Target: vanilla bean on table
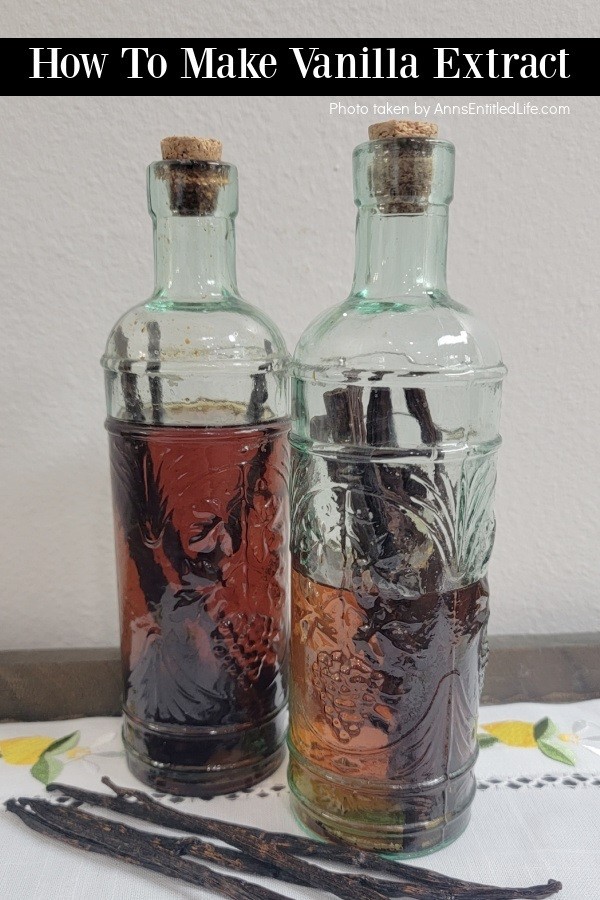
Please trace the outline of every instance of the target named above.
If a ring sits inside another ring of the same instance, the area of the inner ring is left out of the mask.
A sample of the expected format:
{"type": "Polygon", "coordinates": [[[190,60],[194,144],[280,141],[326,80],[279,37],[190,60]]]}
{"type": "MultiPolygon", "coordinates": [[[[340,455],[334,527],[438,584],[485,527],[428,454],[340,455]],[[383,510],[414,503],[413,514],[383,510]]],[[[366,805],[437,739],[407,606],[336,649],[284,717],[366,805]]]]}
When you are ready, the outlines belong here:
{"type": "MultiPolygon", "coordinates": [[[[173,839],[151,834],[153,847],[170,851],[234,870],[236,875],[241,874],[267,877],[293,884],[323,888],[322,873],[329,877],[334,874],[314,866],[305,878],[297,874],[289,876],[287,862],[282,865],[274,860],[270,863],[260,861],[231,848],[218,846],[206,841],[187,838],[173,839]]],[[[334,896],[358,900],[366,896],[375,896],[385,898],[402,896],[416,900],[440,900],[440,893],[420,885],[400,885],[396,882],[384,882],[373,877],[335,873],[337,885],[334,896]],[[365,888],[373,888],[377,893],[365,892],[365,888]]],[[[93,793],[83,789],[67,788],[69,795],[77,794],[77,806],[64,806],[52,805],[45,801],[27,801],[35,811],[51,817],[55,825],[64,824],[61,809],[75,811],[75,815],[70,817],[71,823],[84,830],[94,817],[84,813],[78,816],[77,811],[83,802],[125,815],[132,815],[137,818],[142,818],[137,810],[133,811],[134,804],[122,797],[111,797],[101,794],[95,795],[112,802],[95,803],[93,793]]],[[[454,894],[443,894],[443,900],[454,900],[454,894]]],[[[111,820],[96,818],[96,822],[104,823],[111,820]]],[[[148,834],[131,829],[143,837],[148,834]]]]}
{"type": "MultiPolygon", "coordinates": [[[[33,798],[20,798],[18,802],[9,801],[7,808],[35,830],[90,851],[103,853],[203,886],[234,900],[276,900],[280,900],[281,895],[261,887],[219,875],[211,870],[183,860],[181,856],[193,856],[201,861],[222,865],[232,864],[232,855],[222,853],[220,848],[209,845],[203,847],[201,841],[188,838],[170,838],[138,830],[106,818],[92,815],[83,811],[77,806],[65,806],[33,798]]],[[[387,900],[389,894],[380,892],[365,879],[337,874],[303,863],[295,857],[289,857],[286,868],[294,870],[291,877],[284,877],[287,882],[306,885],[325,890],[344,900],[359,900],[366,897],[375,900],[387,900]],[[301,874],[300,868],[305,869],[306,875],[301,874]]],[[[254,860],[242,861],[236,868],[249,874],[259,874],[273,877],[274,873],[265,865],[258,872],[254,860]]],[[[429,893],[415,895],[430,900],[436,900],[437,895],[429,893]]]]}
{"type": "Polygon", "coordinates": [[[121,824],[85,814],[71,807],[59,806],[48,802],[25,798],[18,801],[13,799],[6,802],[7,811],[15,814],[31,829],[45,836],[51,837],[78,848],[104,855],[187,882],[199,887],[204,887],[231,900],[284,900],[283,896],[264,887],[220,874],[204,866],[182,859],[179,854],[181,842],[138,831],[121,824]],[[174,849],[165,849],[169,840],[174,849]]]}
{"type": "MultiPolygon", "coordinates": [[[[298,860],[290,857],[283,865],[274,858],[272,862],[260,861],[230,848],[217,846],[209,842],[188,837],[175,839],[130,829],[136,841],[151,836],[153,847],[181,855],[190,856],[203,862],[235,869],[237,874],[247,874],[273,878],[296,884],[323,887],[322,879],[315,885],[317,872],[333,877],[333,873],[314,867],[304,878],[298,873],[298,860]],[[290,859],[296,872],[290,876],[288,863],[290,859]]],[[[83,831],[89,826],[97,833],[100,826],[116,824],[110,820],[91,815],[80,810],[81,798],[77,802],[77,806],[61,806],[40,800],[27,801],[34,811],[44,815],[58,825],[62,822],[61,809],[72,811],[71,824],[79,825],[83,831]]],[[[382,897],[381,893],[365,893],[365,887],[377,890],[381,883],[373,879],[351,875],[336,875],[337,885],[335,895],[348,900],[361,900],[364,896],[382,897]]],[[[132,803],[125,799],[125,804],[102,805],[103,807],[128,816],[132,803]]],[[[409,895],[426,900],[437,900],[430,892],[409,895]]],[[[89,798],[84,801],[91,805],[96,805],[89,798]]]]}
{"type": "MultiPolygon", "coordinates": [[[[305,837],[268,832],[255,828],[198,816],[165,807],[142,791],[121,788],[105,777],[101,780],[114,792],[114,796],[56,783],[48,786],[48,791],[57,791],[79,802],[96,806],[161,826],[219,840],[244,850],[248,856],[281,873],[277,875],[297,884],[306,884],[308,866],[303,862],[300,870],[294,865],[290,874],[287,854],[328,863],[342,863],[377,876],[394,876],[396,882],[380,881],[376,889],[386,896],[398,896],[437,900],[518,900],[550,897],[562,888],[558,881],[527,888],[501,888],[460,880],[425,869],[415,867],[342,845],[318,842],[305,837]]],[[[344,875],[330,873],[323,869],[314,867],[316,878],[312,881],[313,872],[309,873],[312,885],[328,891],[322,878],[323,874],[332,876],[336,883],[333,891],[336,896],[342,896],[339,891],[344,875]]],[[[369,884],[356,895],[364,899],[368,895],[369,884]]]]}
{"type": "MultiPolygon", "coordinates": [[[[327,891],[344,900],[387,900],[389,895],[380,891],[375,885],[374,881],[372,885],[356,877],[346,877],[306,863],[281,849],[274,843],[264,839],[260,833],[255,833],[250,829],[240,828],[234,841],[230,841],[225,834],[219,834],[218,828],[210,833],[219,839],[233,844],[252,858],[277,869],[279,878],[285,877],[287,882],[327,891]]],[[[78,789],[72,789],[61,785],[60,790],[78,800],[99,805],[117,812],[161,824],[156,817],[147,815],[141,816],[134,808],[136,804],[126,800],[121,804],[109,804],[97,802],[85,796],[88,792],[78,789]]],[[[72,810],[72,819],[77,820],[79,812],[82,826],[85,824],[81,816],[93,817],[67,806],[52,806],[59,817],[61,810],[67,812],[72,810]]],[[[190,844],[189,839],[185,846],[185,853],[200,858],[205,858],[201,848],[190,844]]],[[[163,810],[168,814],[172,812],[157,804],[153,804],[153,812],[163,810]]],[[[168,825],[171,815],[167,815],[163,823],[167,827],[174,827],[182,830],[180,825],[168,825]]],[[[433,900],[429,894],[423,900],[433,900]]],[[[96,795],[98,801],[104,795],[96,795]]],[[[101,819],[103,823],[109,820],[101,819]]]]}

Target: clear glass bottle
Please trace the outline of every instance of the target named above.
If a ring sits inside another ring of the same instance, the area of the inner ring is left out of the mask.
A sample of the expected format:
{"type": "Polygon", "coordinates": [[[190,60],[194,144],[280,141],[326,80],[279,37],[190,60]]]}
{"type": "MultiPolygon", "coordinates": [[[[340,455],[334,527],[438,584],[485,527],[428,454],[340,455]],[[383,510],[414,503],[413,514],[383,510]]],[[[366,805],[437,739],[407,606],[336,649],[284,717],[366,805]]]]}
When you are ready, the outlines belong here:
{"type": "MultiPolygon", "coordinates": [[[[292,367],[292,590],[290,782],[295,813],[313,832],[367,849],[416,855],[436,849],[457,837],[466,826],[475,789],[476,725],[481,681],[487,653],[488,593],[486,571],[494,536],[493,500],[503,366],[498,346],[486,327],[448,295],[445,278],[448,210],[453,191],[454,146],[421,134],[429,129],[418,126],[414,135],[371,140],[354,150],[355,201],[358,207],[355,280],[348,300],[317,317],[299,340],[292,367]]],[[[407,134],[407,123],[399,123],[398,134],[407,134]]]]}
{"type": "Polygon", "coordinates": [[[124,685],[124,742],[130,770],[143,781],[163,791],[204,796],[246,788],[268,774],[280,763],[284,749],[288,626],[288,365],[285,344],[279,330],[265,315],[241,299],[236,285],[234,221],[238,206],[236,167],[221,162],[219,141],[178,138],[163,141],[163,154],[174,157],[148,166],[149,209],[154,223],[155,289],[150,299],[127,312],[112,329],[102,361],[105,374],[113,494],[124,685]]]}

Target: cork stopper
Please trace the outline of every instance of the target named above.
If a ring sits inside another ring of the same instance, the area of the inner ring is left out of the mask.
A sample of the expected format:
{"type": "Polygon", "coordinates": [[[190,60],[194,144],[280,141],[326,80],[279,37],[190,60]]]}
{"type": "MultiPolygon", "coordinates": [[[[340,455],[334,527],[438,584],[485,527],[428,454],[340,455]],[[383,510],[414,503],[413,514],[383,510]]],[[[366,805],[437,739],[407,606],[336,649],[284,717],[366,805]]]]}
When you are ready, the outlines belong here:
{"type": "Polygon", "coordinates": [[[216,208],[220,188],[228,183],[228,166],[221,163],[222,143],[218,139],[187,136],[170,136],[161,140],[161,152],[165,164],[158,171],[160,177],[167,181],[169,186],[170,204],[172,211],[180,215],[198,216],[212,214],[216,208]]]}
{"type": "Polygon", "coordinates": [[[374,145],[374,155],[371,174],[371,189],[378,200],[380,211],[387,213],[422,214],[427,210],[434,172],[432,147],[428,140],[437,137],[438,127],[435,123],[403,120],[391,120],[370,125],[368,131],[370,141],[384,141],[380,146],[374,145]]]}
{"type": "Polygon", "coordinates": [[[369,126],[368,132],[370,140],[376,140],[396,138],[435,138],[438,133],[438,124],[421,121],[397,120],[389,120],[382,122],[373,124],[369,126]]]}
{"type": "Polygon", "coordinates": [[[220,162],[222,153],[222,143],[218,139],[187,136],[171,136],[163,139],[161,143],[162,159],[167,160],[191,160],[220,162]]]}

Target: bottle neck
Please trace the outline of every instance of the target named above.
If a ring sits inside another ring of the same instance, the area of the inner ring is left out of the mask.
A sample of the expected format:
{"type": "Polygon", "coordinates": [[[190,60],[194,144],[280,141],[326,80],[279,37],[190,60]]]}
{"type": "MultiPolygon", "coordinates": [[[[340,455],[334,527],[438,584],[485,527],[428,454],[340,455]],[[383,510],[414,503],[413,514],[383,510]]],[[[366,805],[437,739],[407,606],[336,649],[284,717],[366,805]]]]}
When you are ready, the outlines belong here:
{"type": "Polygon", "coordinates": [[[382,214],[376,206],[364,206],[359,209],[356,230],[356,260],[352,294],[364,298],[393,301],[400,298],[429,296],[432,292],[446,292],[446,267],[448,220],[448,206],[429,206],[423,214],[382,214]]]}
{"type": "Polygon", "coordinates": [[[215,302],[237,295],[235,256],[235,232],[233,216],[185,216],[172,215],[154,219],[155,288],[154,297],[176,303],[199,303],[215,302]]]}

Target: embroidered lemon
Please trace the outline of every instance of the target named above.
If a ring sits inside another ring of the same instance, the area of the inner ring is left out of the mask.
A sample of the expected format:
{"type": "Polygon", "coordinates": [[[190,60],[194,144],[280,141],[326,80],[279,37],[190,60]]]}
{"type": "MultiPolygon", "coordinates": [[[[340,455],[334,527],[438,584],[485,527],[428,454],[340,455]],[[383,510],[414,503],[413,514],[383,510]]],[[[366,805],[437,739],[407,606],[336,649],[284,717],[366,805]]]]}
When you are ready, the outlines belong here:
{"type": "Polygon", "coordinates": [[[54,742],[54,738],[39,736],[31,736],[33,737],[13,738],[0,741],[0,755],[6,763],[13,765],[31,765],[35,764],[50,745],[54,742]]]}
{"type": "Polygon", "coordinates": [[[514,721],[505,721],[481,725],[481,728],[498,739],[501,743],[511,746],[525,748],[534,748],[538,746],[534,733],[534,724],[526,722],[513,720],[514,721]]]}

